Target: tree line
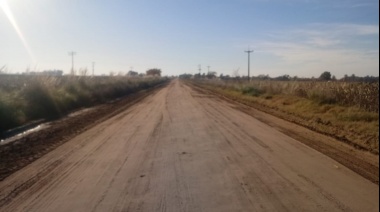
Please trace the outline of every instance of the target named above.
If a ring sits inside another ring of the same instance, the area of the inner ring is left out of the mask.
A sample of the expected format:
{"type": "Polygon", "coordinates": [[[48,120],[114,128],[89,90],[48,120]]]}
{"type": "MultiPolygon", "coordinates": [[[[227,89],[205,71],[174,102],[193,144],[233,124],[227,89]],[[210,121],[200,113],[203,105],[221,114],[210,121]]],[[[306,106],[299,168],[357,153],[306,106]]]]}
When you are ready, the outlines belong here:
{"type": "MultiPolygon", "coordinates": [[[[250,80],[266,80],[287,81],[331,81],[354,82],[361,82],[370,83],[379,82],[379,76],[369,76],[369,75],[362,77],[354,75],[356,74],[349,75],[345,74],[343,78],[338,79],[328,71],[324,71],[318,78],[313,77],[309,78],[301,78],[296,76],[284,75],[279,76],[275,77],[271,77],[268,75],[263,75],[263,74],[256,76],[252,76],[250,80]]],[[[217,78],[224,80],[248,80],[248,76],[236,76],[232,77],[227,75],[220,74],[218,78],[216,73],[217,72],[208,72],[210,73],[196,74],[183,74],[179,75],[179,78],[188,79],[192,78],[197,79],[213,79],[217,78]]]]}

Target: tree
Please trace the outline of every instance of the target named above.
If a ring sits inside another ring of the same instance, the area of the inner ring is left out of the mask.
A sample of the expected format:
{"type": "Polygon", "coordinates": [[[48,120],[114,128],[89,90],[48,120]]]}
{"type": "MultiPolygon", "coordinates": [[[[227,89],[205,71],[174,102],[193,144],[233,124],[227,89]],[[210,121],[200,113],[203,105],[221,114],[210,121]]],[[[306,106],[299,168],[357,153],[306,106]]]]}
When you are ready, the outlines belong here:
{"type": "MultiPolygon", "coordinates": [[[[201,78],[201,74],[199,73],[195,74],[194,75],[195,80],[196,79],[200,79],[201,78]]],[[[180,74],[180,76],[181,76],[181,75],[180,74]]]]}
{"type": "Polygon", "coordinates": [[[137,77],[138,76],[138,72],[137,72],[130,70],[127,74],[127,76],[132,77],[137,77]]]}
{"type": "Polygon", "coordinates": [[[148,76],[161,76],[161,70],[157,68],[153,68],[148,70],[147,69],[146,74],[148,76]]]}
{"type": "Polygon", "coordinates": [[[261,74],[256,77],[260,80],[269,80],[270,78],[271,77],[267,74],[268,75],[261,74]]]}
{"type": "Polygon", "coordinates": [[[216,72],[211,71],[207,73],[207,78],[210,79],[215,78],[217,76],[217,72],[216,72]]]}
{"type": "Polygon", "coordinates": [[[183,74],[179,75],[179,78],[184,79],[188,79],[192,78],[193,75],[191,74],[183,74]]]}
{"type": "Polygon", "coordinates": [[[331,80],[331,76],[332,76],[330,72],[326,71],[322,73],[319,78],[320,80],[327,81],[331,80]]]}
{"type": "Polygon", "coordinates": [[[291,79],[290,75],[284,74],[286,75],[279,76],[275,78],[276,80],[285,81],[289,81],[291,79]]]}

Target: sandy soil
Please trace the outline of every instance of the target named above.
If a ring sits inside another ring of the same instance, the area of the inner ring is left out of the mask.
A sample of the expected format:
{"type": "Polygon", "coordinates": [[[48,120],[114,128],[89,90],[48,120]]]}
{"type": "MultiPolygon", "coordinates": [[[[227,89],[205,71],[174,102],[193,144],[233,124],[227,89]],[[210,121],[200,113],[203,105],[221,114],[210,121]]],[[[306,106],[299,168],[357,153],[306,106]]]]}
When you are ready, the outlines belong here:
{"type": "Polygon", "coordinates": [[[334,160],[273,127],[242,111],[236,104],[224,101],[217,97],[194,90],[175,80],[166,87],[107,120],[101,122],[81,133],[0,182],[0,211],[196,211],[379,211],[379,186],[334,160]]]}

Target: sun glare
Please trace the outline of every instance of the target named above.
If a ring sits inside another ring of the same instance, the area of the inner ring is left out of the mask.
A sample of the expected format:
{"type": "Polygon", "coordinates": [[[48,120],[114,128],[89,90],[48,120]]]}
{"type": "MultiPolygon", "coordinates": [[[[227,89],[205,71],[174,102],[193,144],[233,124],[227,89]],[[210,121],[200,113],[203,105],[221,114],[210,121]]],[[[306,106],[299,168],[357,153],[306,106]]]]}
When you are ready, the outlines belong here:
{"type": "Polygon", "coordinates": [[[10,23],[15,30],[24,46],[26,50],[33,62],[33,63],[35,62],[34,57],[30,48],[24,36],[17,23],[9,6],[6,0],[0,0],[0,7],[8,19],[10,23]]]}

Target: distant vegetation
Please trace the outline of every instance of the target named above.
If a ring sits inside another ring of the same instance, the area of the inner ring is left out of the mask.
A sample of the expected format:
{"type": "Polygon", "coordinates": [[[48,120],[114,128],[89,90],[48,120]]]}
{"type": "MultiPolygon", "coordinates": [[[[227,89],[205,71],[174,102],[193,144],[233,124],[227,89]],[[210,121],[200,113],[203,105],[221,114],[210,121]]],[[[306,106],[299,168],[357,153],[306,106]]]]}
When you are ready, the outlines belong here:
{"type": "Polygon", "coordinates": [[[149,76],[159,76],[157,77],[161,76],[161,70],[157,68],[152,68],[154,69],[150,69],[146,71],[146,75],[149,76]]]}
{"type": "MultiPolygon", "coordinates": [[[[263,74],[256,76],[251,77],[251,80],[256,80],[277,81],[330,81],[351,82],[355,82],[374,83],[379,82],[379,76],[368,76],[360,77],[353,74],[349,76],[345,75],[340,79],[338,79],[328,71],[324,71],[318,78],[313,77],[309,78],[301,78],[296,76],[284,75],[279,76],[275,77],[271,77],[268,75],[263,75],[263,74]]],[[[246,81],[249,79],[245,76],[239,76],[236,72],[235,76],[226,75],[220,74],[218,77],[216,72],[207,72],[209,73],[195,74],[183,74],[179,75],[179,78],[184,79],[221,79],[227,81],[246,81]]]]}
{"type": "Polygon", "coordinates": [[[0,75],[0,134],[6,130],[16,127],[34,120],[43,119],[52,119],[60,117],[78,108],[91,106],[130,94],[162,83],[168,80],[167,78],[151,77],[147,78],[118,76],[113,77],[109,76],[83,77],[85,76],[52,76],[30,75],[0,75]]]}
{"type": "Polygon", "coordinates": [[[305,78],[291,77],[287,75],[272,78],[267,75],[260,75],[256,77],[252,77],[249,81],[247,77],[233,77],[221,75],[217,77],[215,72],[210,72],[207,74],[197,74],[193,75],[189,74],[183,74],[178,77],[185,79],[206,80],[215,79],[207,82],[217,86],[234,90],[253,96],[257,96],[265,94],[267,96],[280,94],[285,95],[291,95],[309,99],[317,102],[321,104],[338,104],[344,106],[356,106],[370,112],[379,112],[379,77],[368,76],[364,77],[358,77],[354,75],[350,76],[346,75],[341,79],[337,80],[331,73],[326,71],[321,74],[319,78],[305,78]]]}

